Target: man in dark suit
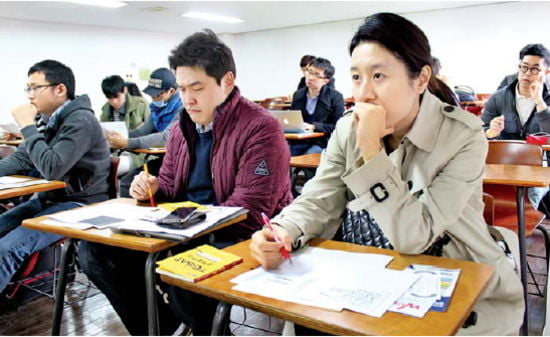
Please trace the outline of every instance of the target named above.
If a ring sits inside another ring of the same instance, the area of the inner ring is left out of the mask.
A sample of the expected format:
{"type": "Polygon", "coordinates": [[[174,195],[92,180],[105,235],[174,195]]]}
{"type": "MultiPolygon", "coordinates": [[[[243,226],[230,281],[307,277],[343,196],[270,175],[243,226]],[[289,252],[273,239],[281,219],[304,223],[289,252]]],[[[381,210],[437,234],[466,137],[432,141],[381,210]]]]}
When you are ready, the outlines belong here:
{"type": "Polygon", "coordinates": [[[313,60],[308,67],[306,74],[306,86],[296,91],[293,97],[291,108],[293,110],[301,110],[304,121],[304,131],[325,132],[325,137],[298,142],[291,145],[291,153],[293,156],[311,153],[319,153],[326,147],[328,139],[335,127],[337,120],[341,117],[344,110],[344,100],[342,94],[328,85],[335,72],[334,68],[328,60],[320,57],[313,60]]]}

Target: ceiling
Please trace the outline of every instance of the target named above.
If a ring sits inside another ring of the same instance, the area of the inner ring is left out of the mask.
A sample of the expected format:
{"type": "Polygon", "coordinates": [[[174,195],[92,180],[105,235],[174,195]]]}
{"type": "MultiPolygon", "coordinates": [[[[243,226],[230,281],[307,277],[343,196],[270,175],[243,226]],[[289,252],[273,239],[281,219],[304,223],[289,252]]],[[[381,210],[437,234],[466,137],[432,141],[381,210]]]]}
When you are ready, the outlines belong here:
{"type": "Polygon", "coordinates": [[[205,27],[211,28],[217,33],[239,33],[310,24],[361,18],[373,13],[383,11],[406,13],[484,5],[496,2],[484,1],[346,1],[126,1],[127,6],[115,9],[52,1],[0,1],[0,17],[23,20],[123,28],[149,31],[188,34],[205,27]],[[188,18],[181,18],[181,14],[189,11],[201,11],[213,14],[239,17],[245,22],[235,24],[219,23],[188,18]]]}

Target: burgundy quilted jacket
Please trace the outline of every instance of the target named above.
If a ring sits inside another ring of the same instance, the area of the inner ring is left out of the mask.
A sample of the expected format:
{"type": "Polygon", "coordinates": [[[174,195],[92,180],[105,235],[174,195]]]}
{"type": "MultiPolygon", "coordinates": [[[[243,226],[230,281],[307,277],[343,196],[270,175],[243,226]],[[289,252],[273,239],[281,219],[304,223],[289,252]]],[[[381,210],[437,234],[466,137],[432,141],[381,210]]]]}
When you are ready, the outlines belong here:
{"type": "MultiPolygon", "coordinates": [[[[212,182],[217,204],[224,206],[240,206],[250,210],[247,220],[216,232],[217,240],[244,240],[250,238],[251,234],[262,227],[260,213],[264,212],[271,218],[292,201],[290,190],[289,167],[290,156],[288,146],[278,123],[266,110],[241,96],[239,90],[236,86],[225,102],[217,108],[213,128],[213,141],[211,159],[212,182]]],[[[184,201],[190,167],[190,158],[195,158],[192,154],[197,136],[195,125],[184,109],[180,117],[180,125],[172,129],[167,145],[167,150],[159,175],[159,189],[156,198],[160,200],[184,201]]]]}

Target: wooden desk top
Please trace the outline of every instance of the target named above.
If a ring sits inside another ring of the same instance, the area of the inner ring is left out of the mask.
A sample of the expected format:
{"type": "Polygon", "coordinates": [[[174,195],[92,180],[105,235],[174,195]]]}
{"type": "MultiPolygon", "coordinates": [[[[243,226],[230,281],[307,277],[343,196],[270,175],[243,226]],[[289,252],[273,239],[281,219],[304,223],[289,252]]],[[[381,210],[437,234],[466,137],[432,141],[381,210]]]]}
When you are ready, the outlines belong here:
{"type": "Polygon", "coordinates": [[[341,312],[336,312],[236,291],[231,289],[235,285],[229,281],[240,274],[255,268],[259,265],[250,255],[249,248],[250,240],[223,249],[243,257],[244,261],[235,267],[197,283],[192,283],[161,275],[162,281],[229,303],[243,306],[273,316],[332,334],[343,335],[454,335],[466,319],[494,271],[491,266],[467,261],[433,257],[424,255],[408,256],[393,251],[327,240],[314,239],[310,245],[324,248],[391,255],[395,259],[388,265],[392,269],[401,270],[412,263],[433,265],[448,268],[461,268],[461,273],[458,282],[446,313],[429,312],[421,319],[387,311],[381,318],[377,318],[345,310],[341,312]]]}
{"type": "Polygon", "coordinates": [[[291,103],[273,103],[269,104],[269,109],[290,109],[291,105],[291,103]]]}
{"type": "Polygon", "coordinates": [[[300,140],[316,138],[323,137],[325,134],[322,132],[311,132],[309,133],[285,133],[285,139],[288,140],[300,140]]]}
{"type": "Polygon", "coordinates": [[[24,139],[17,139],[15,140],[0,140],[0,145],[8,145],[17,146],[24,142],[24,139]]]}
{"type": "Polygon", "coordinates": [[[319,153],[312,153],[314,154],[309,154],[297,156],[292,156],[290,160],[290,166],[292,167],[305,168],[316,168],[319,166],[320,162],[321,154],[319,153]]]}
{"type": "MultiPolygon", "coordinates": [[[[131,235],[114,233],[109,229],[97,229],[93,228],[85,230],[49,225],[40,223],[48,218],[45,216],[36,218],[24,220],[22,224],[24,227],[74,238],[123,248],[151,253],[163,250],[181,243],[181,242],[163,239],[142,237],[131,235]]],[[[246,214],[245,214],[221,225],[210,229],[201,234],[201,236],[246,219],[246,214]]],[[[105,203],[111,203],[122,202],[132,204],[137,204],[136,200],[128,198],[106,200],[105,203]]]]}
{"type": "MultiPolygon", "coordinates": [[[[521,143],[526,143],[526,141],[524,140],[494,140],[492,141],[499,142],[504,142],[521,143]]],[[[550,144],[536,144],[542,147],[543,151],[550,151],[550,144]]]]}
{"type": "MultiPolygon", "coordinates": [[[[0,189],[0,199],[4,199],[26,195],[35,193],[36,192],[41,192],[48,191],[67,187],[65,183],[60,181],[51,181],[47,183],[14,188],[6,189],[0,189]]],[[[26,178],[30,178],[30,177],[15,175],[12,177],[26,178]]],[[[43,180],[36,178],[31,178],[31,180],[43,180]]]]}
{"type": "Polygon", "coordinates": [[[165,154],[166,152],[166,148],[164,147],[160,147],[158,148],[149,148],[141,149],[143,148],[135,149],[129,149],[129,151],[137,153],[152,154],[165,154]]]}
{"type": "Polygon", "coordinates": [[[535,187],[544,187],[550,185],[550,167],[534,166],[514,165],[490,164],[486,164],[483,179],[483,183],[490,184],[497,184],[514,186],[535,187]]]}

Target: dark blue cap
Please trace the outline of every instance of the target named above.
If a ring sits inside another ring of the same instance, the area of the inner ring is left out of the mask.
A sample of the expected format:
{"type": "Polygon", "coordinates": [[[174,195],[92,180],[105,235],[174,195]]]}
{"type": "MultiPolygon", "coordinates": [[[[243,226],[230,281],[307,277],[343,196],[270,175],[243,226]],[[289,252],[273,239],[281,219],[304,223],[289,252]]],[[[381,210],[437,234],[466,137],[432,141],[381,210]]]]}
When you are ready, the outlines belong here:
{"type": "Polygon", "coordinates": [[[143,91],[147,94],[152,97],[158,96],[161,92],[169,90],[171,88],[177,88],[176,80],[175,76],[173,72],[167,68],[159,68],[152,72],[149,80],[148,85],[143,91]]]}

